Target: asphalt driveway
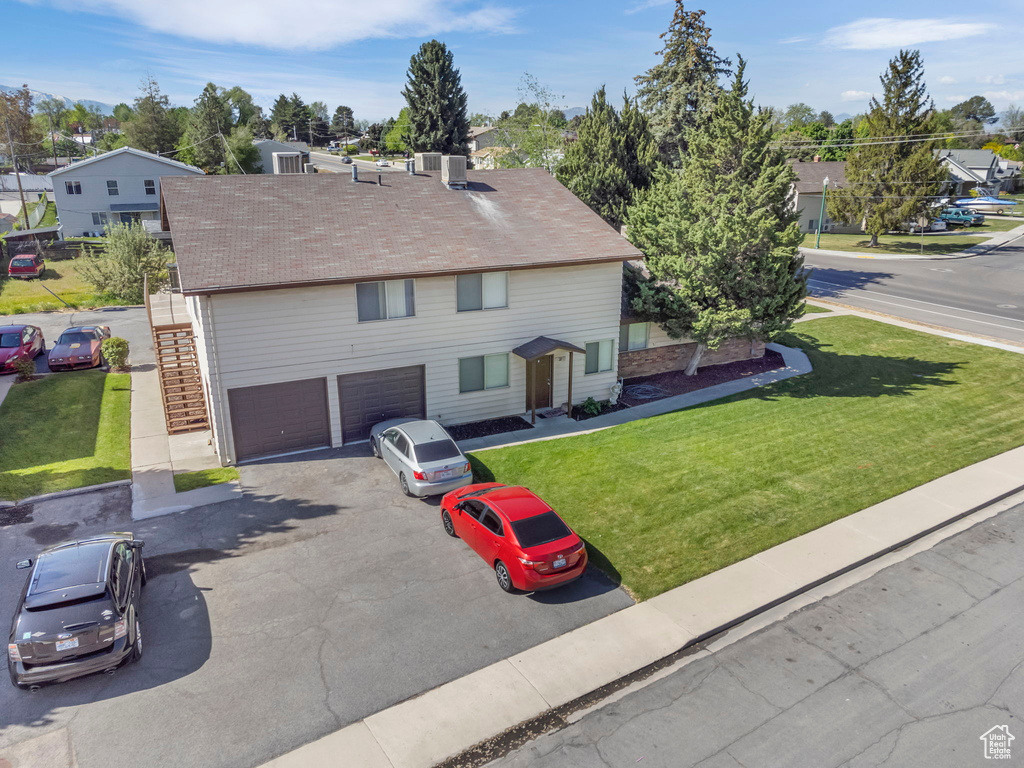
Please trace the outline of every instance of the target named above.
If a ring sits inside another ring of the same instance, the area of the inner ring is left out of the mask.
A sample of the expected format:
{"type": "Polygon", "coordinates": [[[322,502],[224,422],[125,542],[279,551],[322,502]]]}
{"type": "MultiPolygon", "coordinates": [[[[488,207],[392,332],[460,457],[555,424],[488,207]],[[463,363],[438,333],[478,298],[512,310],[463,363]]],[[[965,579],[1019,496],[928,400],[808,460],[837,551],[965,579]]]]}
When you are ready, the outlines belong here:
{"type": "Polygon", "coordinates": [[[595,572],[564,589],[540,595],[506,595],[497,587],[491,570],[460,541],[444,535],[436,504],[403,497],[391,472],[363,448],[319,452],[242,468],[243,499],[137,524],[130,522],[125,490],[44,503],[0,518],[0,618],[10,617],[25,577],[13,565],[47,543],[93,531],[129,528],[143,537],[150,579],[143,601],[143,619],[148,645],[144,660],[111,676],[94,676],[26,695],[0,682],[0,756],[18,764],[97,766],[253,766],[379,710],[627,606],[631,598],[595,572]],[[130,749],[110,748],[129,735],[130,749]]]}

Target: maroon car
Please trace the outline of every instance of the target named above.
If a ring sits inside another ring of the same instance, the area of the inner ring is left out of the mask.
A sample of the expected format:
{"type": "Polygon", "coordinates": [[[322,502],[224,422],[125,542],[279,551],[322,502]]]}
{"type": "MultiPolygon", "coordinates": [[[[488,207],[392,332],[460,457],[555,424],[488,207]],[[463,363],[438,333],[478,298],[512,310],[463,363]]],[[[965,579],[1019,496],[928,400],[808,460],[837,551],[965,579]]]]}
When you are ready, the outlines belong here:
{"type": "Polygon", "coordinates": [[[44,259],[40,256],[32,254],[20,254],[12,257],[8,268],[8,276],[12,278],[30,279],[35,278],[40,278],[45,270],[45,266],[44,259]]]}
{"type": "Polygon", "coordinates": [[[45,341],[41,329],[35,326],[27,325],[11,325],[9,326],[0,326],[0,374],[7,373],[13,373],[15,363],[20,360],[32,360],[45,351],[45,341]]]}
{"type": "Polygon", "coordinates": [[[104,364],[101,347],[103,339],[110,338],[110,328],[105,326],[84,326],[69,328],[63,332],[48,355],[48,365],[51,371],[63,371],[98,367],[104,364]]]}

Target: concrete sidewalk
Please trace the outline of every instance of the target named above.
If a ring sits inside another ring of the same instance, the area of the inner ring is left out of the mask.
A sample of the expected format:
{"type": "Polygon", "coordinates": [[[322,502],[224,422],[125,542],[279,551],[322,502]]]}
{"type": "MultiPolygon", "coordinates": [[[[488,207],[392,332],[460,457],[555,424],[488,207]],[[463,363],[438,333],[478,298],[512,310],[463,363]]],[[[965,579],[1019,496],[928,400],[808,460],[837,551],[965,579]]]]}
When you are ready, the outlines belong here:
{"type": "Polygon", "coordinates": [[[875,253],[868,253],[801,247],[800,252],[806,257],[816,255],[824,255],[860,259],[895,260],[957,260],[982,255],[1016,240],[1024,236],[1024,222],[1019,227],[1003,232],[997,232],[988,240],[955,253],[943,255],[920,255],[898,254],[881,252],[875,253]]]}
{"type": "Polygon", "coordinates": [[[138,520],[229,500],[241,496],[239,482],[225,483],[182,493],[175,493],[173,479],[174,472],[195,471],[219,467],[220,463],[211,447],[209,431],[172,435],[167,433],[160,393],[158,375],[154,365],[140,365],[132,371],[131,424],[132,500],[132,518],[138,520]]]}
{"type": "Polygon", "coordinates": [[[571,435],[591,433],[630,422],[664,414],[784,380],[812,371],[810,363],[804,351],[769,342],[765,348],[780,353],[783,357],[786,367],[708,387],[699,390],[654,401],[596,417],[583,421],[577,421],[565,415],[539,420],[533,429],[502,433],[459,442],[459,446],[465,451],[474,451],[560,438],[571,435]]]}
{"type": "Polygon", "coordinates": [[[1017,448],[943,477],[600,620],[373,715],[268,763],[275,768],[296,768],[306,765],[375,768],[428,768],[514,726],[563,705],[819,585],[1024,489],[1024,448],[1017,448]]]}

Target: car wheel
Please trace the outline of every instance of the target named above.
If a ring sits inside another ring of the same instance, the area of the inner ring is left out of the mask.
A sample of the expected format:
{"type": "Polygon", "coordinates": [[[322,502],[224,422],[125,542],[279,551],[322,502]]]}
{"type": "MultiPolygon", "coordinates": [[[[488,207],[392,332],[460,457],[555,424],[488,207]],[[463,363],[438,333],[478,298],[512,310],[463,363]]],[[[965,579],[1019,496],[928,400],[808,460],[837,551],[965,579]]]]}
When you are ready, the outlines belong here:
{"type": "Polygon", "coordinates": [[[507,593],[514,593],[516,590],[512,583],[510,574],[506,566],[502,561],[498,561],[495,566],[495,575],[500,588],[507,593]]]}
{"type": "Polygon", "coordinates": [[[375,438],[371,436],[370,441],[372,453],[375,458],[382,459],[382,456],[379,449],[377,442],[375,438]]]}
{"type": "Polygon", "coordinates": [[[453,522],[448,511],[444,510],[442,513],[442,521],[444,529],[447,535],[454,538],[459,538],[454,528],[453,522]]]}
{"type": "Polygon", "coordinates": [[[135,661],[139,661],[143,655],[143,640],[141,630],[141,625],[138,619],[136,617],[135,624],[135,642],[133,648],[133,657],[135,661]]]}
{"type": "Polygon", "coordinates": [[[411,491],[408,484],[405,474],[401,473],[399,477],[402,490],[405,496],[413,497],[414,495],[411,491]]]}

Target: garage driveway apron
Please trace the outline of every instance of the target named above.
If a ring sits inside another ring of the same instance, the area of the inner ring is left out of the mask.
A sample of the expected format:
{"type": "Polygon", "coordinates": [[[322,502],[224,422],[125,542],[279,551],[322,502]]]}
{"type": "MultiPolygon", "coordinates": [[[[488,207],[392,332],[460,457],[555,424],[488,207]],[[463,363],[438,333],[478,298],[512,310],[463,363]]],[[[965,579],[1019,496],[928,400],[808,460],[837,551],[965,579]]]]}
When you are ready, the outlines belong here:
{"type": "MultiPolygon", "coordinates": [[[[630,605],[628,596],[594,572],[565,589],[538,596],[504,595],[495,583],[493,572],[462,542],[444,535],[436,503],[402,497],[393,474],[363,446],[317,452],[242,467],[243,498],[132,524],[123,509],[116,514],[80,516],[81,506],[66,501],[37,506],[29,520],[4,528],[0,565],[38,552],[40,532],[80,534],[124,526],[145,538],[150,581],[142,603],[149,645],[145,659],[110,676],[91,677],[26,696],[0,684],[0,758],[52,755],[69,747],[79,768],[145,765],[251,766],[259,764],[407,698],[474,671],[630,605]],[[128,752],[108,749],[126,730],[134,735],[128,752]]],[[[0,566],[0,609],[9,617],[24,574],[0,566]]],[[[65,761],[46,757],[48,766],[65,761]]]]}

